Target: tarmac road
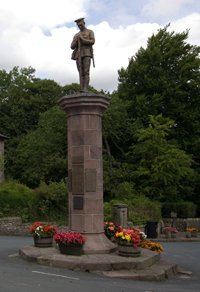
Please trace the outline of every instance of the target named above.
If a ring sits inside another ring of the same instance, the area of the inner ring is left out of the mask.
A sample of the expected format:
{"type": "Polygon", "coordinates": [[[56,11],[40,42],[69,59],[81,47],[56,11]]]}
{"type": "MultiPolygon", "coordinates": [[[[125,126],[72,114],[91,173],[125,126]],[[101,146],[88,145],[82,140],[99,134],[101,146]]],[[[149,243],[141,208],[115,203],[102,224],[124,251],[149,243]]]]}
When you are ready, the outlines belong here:
{"type": "Polygon", "coordinates": [[[135,292],[139,291],[148,292],[200,292],[200,242],[190,242],[162,243],[165,249],[165,253],[161,256],[169,260],[175,262],[185,270],[189,270],[194,273],[190,276],[188,273],[179,275],[175,278],[160,282],[150,282],[130,280],[114,279],[104,277],[94,274],[43,266],[23,260],[18,255],[19,248],[28,245],[32,245],[32,238],[28,237],[4,236],[0,236],[0,292],[65,292],[127,292],[135,292]]]}

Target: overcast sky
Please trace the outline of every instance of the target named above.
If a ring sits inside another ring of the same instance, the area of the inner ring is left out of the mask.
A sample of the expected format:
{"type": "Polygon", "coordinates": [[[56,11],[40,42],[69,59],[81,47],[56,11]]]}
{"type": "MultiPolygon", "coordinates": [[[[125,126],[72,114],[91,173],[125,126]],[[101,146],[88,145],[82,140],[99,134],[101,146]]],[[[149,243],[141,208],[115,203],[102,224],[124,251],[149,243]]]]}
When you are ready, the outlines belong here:
{"type": "Polygon", "coordinates": [[[117,70],[128,65],[129,58],[135,54],[141,46],[146,47],[147,39],[160,28],[162,28],[169,23],[171,23],[170,29],[176,32],[182,32],[189,28],[190,30],[188,42],[195,45],[200,45],[200,0],[0,0],[0,69],[11,70],[14,66],[25,67],[31,66],[36,69],[36,77],[43,78],[53,79],[61,85],[70,84],[73,82],[78,82],[78,74],[76,68],[75,62],[71,60],[71,52],[70,45],[74,34],[78,32],[76,25],[73,20],[85,16],[86,26],[94,31],[96,40],[94,47],[95,61],[96,68],[91,68],[91,80],[90,84],[97,89],[111,92],[117,88],[118,80],[118,75],[117,70]]]}

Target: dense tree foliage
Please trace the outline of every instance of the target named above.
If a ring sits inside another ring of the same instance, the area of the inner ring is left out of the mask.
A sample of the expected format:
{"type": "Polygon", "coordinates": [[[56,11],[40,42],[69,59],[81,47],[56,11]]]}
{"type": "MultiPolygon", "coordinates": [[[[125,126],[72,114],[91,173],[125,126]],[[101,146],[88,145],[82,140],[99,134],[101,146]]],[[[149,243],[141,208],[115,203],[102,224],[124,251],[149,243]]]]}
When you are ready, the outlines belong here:
{"type": "Polygon", "coordinates": [[[181,148],[194,155],[196,159],[199,159],[200,141],[199,129],[200,117],[200,70],[200,60],[199,55],[200,51],[200,47],[193,46],[186,42],[188,35],[188,31],[181,33],[168,32],[167,27],[162,29],[155,35],[149,38],[146,49],[142,48],[137,52],[136,56],[131,58],[127,69],[122,68],[119,72],[119,88],[118,92],[120,97],[124,100],[129,100],[132,102],[131,109],[131,115],[136,119],[140,119],[144,125],[149,114],[154,115],[162,114],[174,120],[176,125],[173,129],[172,133],[172,137],[177,140],[181,148]]]}
{"type": "Polygon", "coordinates": [[[57,100],[62,94],[62,88],[55,82],[51,80],[41,80],[34,77],[35,70],[32,67],[19,69],[18,67],[14,67],[8,74],[5,70],[0,71],[0,133],[6,134],[9,138],[6,144],[6,162],[6,171],[9,176],[15,176],[13,165],[16,158],[16,149],[20,140],[26,135],[28,131],[35,129],[37,126],[39,117],[41,113],[46,111],[57,104],[57,100]]]}
{"type": "Polygon", "coordinates": [[[127,156],[132,170],[130,174],[131,177],[134,182],[137,189],[137,193],[141,193],[153,199],[175,201],[187,198],[192,194],[193,187],[192,186],[195,174],[192,168],[192,158],[182,150],[178,148],[174,141],[167,141],[167,137],[173,127],[174,122],[168,118],[164,118],[160,115],[157,116],[149,116],[149,123],[147,127],[139,129],[135,134],[136,140],[136,144],[131,146],[127,156]]]}
{"type": "MultiPolygon", "coordinates": [[[[199,157],[200,145],[199,127],[200,123],[200,70],[200,60],[199,56],[200,48],[187,43],[188,31],[182,33],[168,32],[168,26],[149,38],[146,49],[142,48],[130,59],[128,67],[119,69],[119,83],[118,90],[113,98],[118,99],[117,110],[111,105],[107,112],[110,120],[117,122],[113,128],[114,132],[108,138],[112,160],[112,166],[111,175],[107,177],[106,186],[112,183],[120,183],[125,180],[131,183],[137,193],[141,193],[151,197],[168,200],[189,198],[197,202],[199,201],[198,180],[200,161],[199,157]],[[112,138],[119,133],[117,127],[120,127],[121,138],[113,143],[112,138]],[[123,116],[119,123],[115,117],[118,110],[123,116]],[[121,147],[123,150],[120,157],[116,154],[121,147]],[[122,114],[125,108],[126,115],[122,114]]],[[[106,157],[105,171],[107,172],[111,164],[107,163],[109,157],[106,157]]]]}
{"type": "Polygon", "coordinates": [[[19,143],[16,152],[16,158],[13,164],[14,179],[17,179],[31,187],[36,187],[42,181],[48,182],[53,181],[59,181],[67,176],[67,164],[66,160],[67,146],[67,137],[66,116],[64,112],[56,106],[54,106],[49,110],[41,114],[39,120],[37,128],[29,132],[19,143]]]}

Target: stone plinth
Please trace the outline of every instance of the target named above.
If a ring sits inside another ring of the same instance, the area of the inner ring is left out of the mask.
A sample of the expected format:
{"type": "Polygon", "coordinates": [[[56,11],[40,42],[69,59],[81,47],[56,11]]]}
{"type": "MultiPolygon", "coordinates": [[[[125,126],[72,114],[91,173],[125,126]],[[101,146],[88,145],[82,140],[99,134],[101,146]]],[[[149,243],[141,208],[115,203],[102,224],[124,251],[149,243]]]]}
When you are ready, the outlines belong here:
{"type": "Polygon", "coordinates": [[[103,253],[112,251],[115,247],[106,237],[104,233],[103,195],[103,176],[102,153],[102,115],[109,103],[109,97],[102,95],[90,93],[77,93],[62,97],[59,101],[60,106],[67,114],[68,140],[68,166],[69,188],[69,228],[74,231],[84,234],[86,238],[86,242],[84,248],[84,253],[103,253]]]}

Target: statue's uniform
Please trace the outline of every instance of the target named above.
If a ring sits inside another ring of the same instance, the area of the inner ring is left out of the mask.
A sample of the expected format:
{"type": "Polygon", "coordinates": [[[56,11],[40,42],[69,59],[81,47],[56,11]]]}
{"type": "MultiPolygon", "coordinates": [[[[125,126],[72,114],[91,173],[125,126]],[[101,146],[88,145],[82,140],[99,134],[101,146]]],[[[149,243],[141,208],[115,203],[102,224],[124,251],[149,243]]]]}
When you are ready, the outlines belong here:
{"type": "Polygon", "coordinates": [[[71,49],[73,49],[72,58],[74,60],[76,60],[77,68],[78,68],[80,81],[81,91],[87,91],[89,84],[89,73],[90,69],[91,59],[93,56],[93,50],[92,45],[94,44],[95,40],[94,33],[93,31],[86,28],[82,31],[81,31],[75,35],[71,44],[71,49]],[[79,37],[83,37],[84,41],[80,41],[79,37]]]}

